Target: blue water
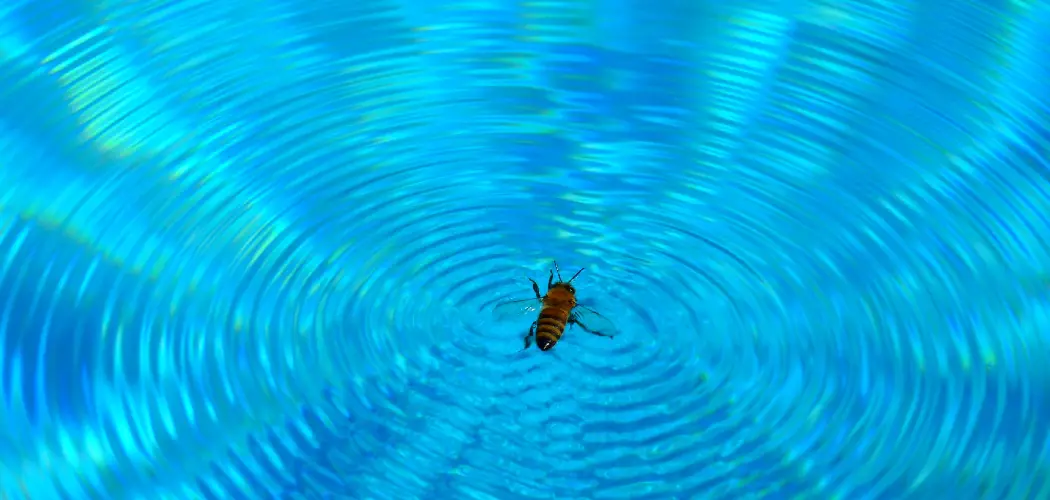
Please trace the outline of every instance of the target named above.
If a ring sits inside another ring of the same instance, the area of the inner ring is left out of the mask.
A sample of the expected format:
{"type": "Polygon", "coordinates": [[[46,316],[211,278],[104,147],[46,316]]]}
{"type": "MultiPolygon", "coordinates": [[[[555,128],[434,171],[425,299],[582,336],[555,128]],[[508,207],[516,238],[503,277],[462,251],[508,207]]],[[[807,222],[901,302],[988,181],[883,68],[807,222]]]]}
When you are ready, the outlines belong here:
{"type": "Polygon", "coordinates": [[[20,1],[0,10],[0,498],[51,499],[885,499],[1050,499],[1050,329],[1050,3],[1003,0],[638,2],[633,0],[523,2],[297,1],[20,1]],[[552,351],[520,350],[532,317],[497,316],[496,303],[533,296],[527,276],[543,283],[554,261],[575,273],[579,300],[610,317],[620,333],[610,340],[571,328],[552,351]]]}

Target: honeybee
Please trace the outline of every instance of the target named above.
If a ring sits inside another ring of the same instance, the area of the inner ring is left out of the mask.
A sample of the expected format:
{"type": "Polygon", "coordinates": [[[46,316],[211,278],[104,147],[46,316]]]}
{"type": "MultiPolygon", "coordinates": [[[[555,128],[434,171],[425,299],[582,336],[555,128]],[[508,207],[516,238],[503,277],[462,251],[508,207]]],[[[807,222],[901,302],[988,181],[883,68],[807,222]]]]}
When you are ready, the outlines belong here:
{"type": "Polygon", "coordinates": [[[557,263],[554,261],[554,268],[549,275],[546,295],[541,295],[539,286],[535,280],[529,278],[536,298],[506,301],[496,305],[494,311],[500,315],[521,315],[539,310],[538,318],[532,323],[528,333],[524,338],[524,350],[529,348],[534,338],[538,348],[543,351],[548,351],[560,340],[567,326],[574,325],[593,335],[612,338],[616,332],[615,325],[602,315],[590,308],[578,304],[576,300],[576,289],[571,285],[572,281],[582,273],[583,267],[567,281],[563,281],[557,263]],[[559,281],[554,282],[555,272],[559,281]]]}

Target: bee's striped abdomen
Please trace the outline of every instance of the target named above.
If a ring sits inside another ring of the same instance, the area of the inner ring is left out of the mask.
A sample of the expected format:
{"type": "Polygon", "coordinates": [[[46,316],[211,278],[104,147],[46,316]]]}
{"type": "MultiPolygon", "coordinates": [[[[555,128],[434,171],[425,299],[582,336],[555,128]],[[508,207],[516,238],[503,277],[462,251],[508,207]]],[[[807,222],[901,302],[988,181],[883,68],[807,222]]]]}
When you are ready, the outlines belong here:
{"type": "Polygon", "coordinates": [[[537,341],[545,338],[550,340],[551,345],[559,340],[563,333],[569,318],[569,311],[560,307],[550,306],[545,306],[541,310],[537,323],[536,334],[537,341]]]}

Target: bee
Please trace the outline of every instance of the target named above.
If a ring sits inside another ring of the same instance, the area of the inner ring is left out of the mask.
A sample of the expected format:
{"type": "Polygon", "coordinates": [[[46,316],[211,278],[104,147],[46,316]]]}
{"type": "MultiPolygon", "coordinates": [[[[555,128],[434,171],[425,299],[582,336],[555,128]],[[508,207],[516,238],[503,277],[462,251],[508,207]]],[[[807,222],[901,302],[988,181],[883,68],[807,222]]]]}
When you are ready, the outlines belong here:
{"type": "Polygon", "coordinates": [[[547,351],[554,347],[562,336],[567,326],[578,326],[585,331],[597,336],[613,338],[616,329],[613,323],[593,309],[578,304],[576,298],[576,290],[571,283],[584,269],[580,269],[567,281],[562,280],[560,269],[555,260],[554,267],[549,274],[546,294],[541,296],[539,286],[535,280],[529,278],[536,298],[506,301],[496,305],[494,309],[497,314],[522,314],[532,312],[539,308],[538,318],[532,323],[528,333],[524,338],[524,350],[530,347],[533,339],[540,350],[547,351]],[[555,272],[559,281],[554,282],[555,272]]]}

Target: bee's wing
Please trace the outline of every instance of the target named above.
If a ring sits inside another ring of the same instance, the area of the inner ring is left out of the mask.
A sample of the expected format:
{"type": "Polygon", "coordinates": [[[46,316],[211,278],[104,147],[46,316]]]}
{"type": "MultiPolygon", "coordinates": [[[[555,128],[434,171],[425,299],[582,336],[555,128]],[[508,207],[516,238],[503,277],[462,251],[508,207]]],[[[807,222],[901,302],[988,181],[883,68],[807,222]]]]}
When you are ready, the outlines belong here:
{"type": "Polygon", "coordinates": [[[503,320],[519,318],[527,314],[536,315],[541,303],[539,299],[533,298],[528,299],[512,300],[497,303],[493,308],[493,312],[496,317],[503,320]]]}
{"type": "Polygon", "coordinates": [[[594,334],[605,336],[614,336],[620,333],[619,330],[611,320],[589,307],[577,305],[572,312],[572,319],[580,326],[594,334]]]}

